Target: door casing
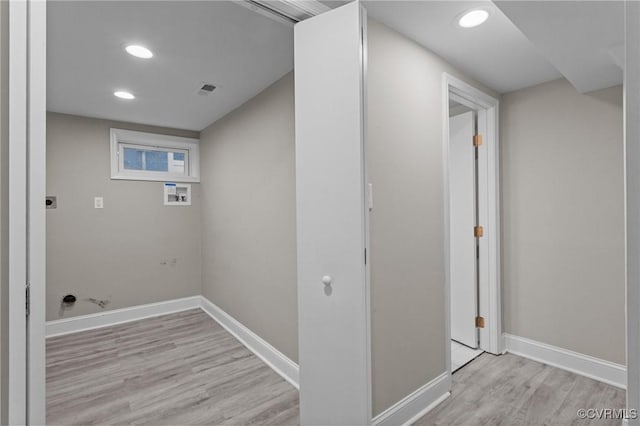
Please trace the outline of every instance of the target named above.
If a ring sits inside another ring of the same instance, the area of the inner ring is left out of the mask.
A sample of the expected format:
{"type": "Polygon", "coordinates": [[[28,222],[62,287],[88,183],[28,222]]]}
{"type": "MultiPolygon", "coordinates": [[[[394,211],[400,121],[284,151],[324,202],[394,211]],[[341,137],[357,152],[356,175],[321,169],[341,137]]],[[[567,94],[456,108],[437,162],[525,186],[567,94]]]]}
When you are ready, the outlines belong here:
{"type": "Polygon", "coordinates": [[[9,258],[8,262],[9,276],[9,311],[8,316],[9,326],[8,367],[9,371],[8,396],[8,424],[27,424],[26,380],[27,358],[26,292],[25,287],[27,279],[27,182],[27,104],[27,51],[28,38],[27,31],[28,11],[27,2],[9,2],[9,173],[9,258]]]}
{"type": "Polygon", "coordinates": [[[46,2],[42,0],[9,1],[9,200],[9,347],[8,420],[10,424],[45,424],[45,302],[45,208],[44,204],[46,177],[46,2]],[[27,316],[27,301],[31,315],[27,316]],[[27,299],[27,286],[30,295],[27,299]]]}
{"type": "Polygon", "coordinates": [[[27,321],[27,424],[45,424],[46,420],[46,356],[45,352],[46,244],[46,210],[44,201],[46,194],[46,19],[46,0],[28,0],[28,41],[29,45],[28,62],[28,113],[27,198],[27,278],[30,288],[30,314],[27,321]]]}
{"type": "Polygon", "coordinates": [[[479,241],[478,275],[479,279],[479,315],[485,319],[485,327],[479,330],[479,348],[494,354],[501,354],[504,350],[501,319],[501,287],[500,274],[501,268],[500,247],[499,148],[499,100],[464,82],[444,72],[442,83],[443,138],[444,190],[445,245],[444,249],[445,269],[445,294],[446,326],[445,340],[447,372],[451,375],[451,329],[450,308],[451,298],[450,275],[450,204],[449,173],[450,169],[449,156],[449,101],[452,97],[458,102],[477,111],[478,132],[483,138],[483,144],[478,152],[478,221],[485,231],[479,241]]]}
{"type": "MultiPolygon", "coordinates": [[[[640,409],[640,264],[638,260],[640,256],[640,123],[637,119],[640,115],[640,53],[640,2],[628,0],[625,4],[625,50],[624,83],[624,126],[625,172],[625,195],[626,293],[626,334],[627,378],[626,407],[628,412],[640,409]]],[[[629,425],[640,425],[640,417],[636,416],[627,420],[629,425]]]]}

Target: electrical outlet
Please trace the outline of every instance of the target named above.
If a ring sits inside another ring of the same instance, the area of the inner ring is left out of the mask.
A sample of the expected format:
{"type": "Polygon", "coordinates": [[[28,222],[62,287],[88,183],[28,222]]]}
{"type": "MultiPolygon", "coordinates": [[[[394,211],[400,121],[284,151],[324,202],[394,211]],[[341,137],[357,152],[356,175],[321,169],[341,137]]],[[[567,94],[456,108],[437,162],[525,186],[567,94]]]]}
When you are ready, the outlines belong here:
{"type": "Polygon", "coordinates": [[[97,209],[102,209],[104,205],[103,198],[104,197],[94,197],[94,208],[97,209]]]}
{"type": "Polygon", "coordinates": [[[56,196],[46,196],[45,203],[46,210],[47,209],[56,209],[57,207],[57,201],[56,196]]]}

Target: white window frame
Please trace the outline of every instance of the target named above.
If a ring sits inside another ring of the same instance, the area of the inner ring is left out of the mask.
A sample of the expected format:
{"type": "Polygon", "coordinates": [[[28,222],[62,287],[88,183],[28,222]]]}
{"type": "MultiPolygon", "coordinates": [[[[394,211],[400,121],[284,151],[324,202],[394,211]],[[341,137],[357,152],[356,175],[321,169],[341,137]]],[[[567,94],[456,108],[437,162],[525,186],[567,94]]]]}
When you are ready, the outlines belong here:
{"type": "Polygon", "coordinates": [[[172,136],[112,128],[110,132],[111,179],[153,181],[196,182],[200,182],[199,140],[197,139],[172,136]],[[142,170],[128,170],[124,168],[124,161],[123,154],[124,148],[135,148],[177,152],[185,152],[185,174],[142,170]]]}

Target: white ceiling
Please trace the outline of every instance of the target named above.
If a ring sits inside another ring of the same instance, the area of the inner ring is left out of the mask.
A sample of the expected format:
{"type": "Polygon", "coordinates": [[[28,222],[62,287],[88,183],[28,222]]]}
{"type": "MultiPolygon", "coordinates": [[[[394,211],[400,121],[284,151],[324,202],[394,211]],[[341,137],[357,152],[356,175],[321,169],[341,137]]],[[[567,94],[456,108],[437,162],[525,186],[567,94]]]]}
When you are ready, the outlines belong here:
{"type": "Polygon", "coordinates": [[[518,27],[565,77],[582,93],[622,84],[623,76],[621,65],[623,61],[622,48],[624,44],[624,2],[618,1],[496,1],[497,5],[518,27]]]}
{"type": "Polygon", "coordinates": [[[560,73],[540,54],[532,44],[504,14],[491,1],[392,1],[370,0],[364,2],[369,15],[408,37],[434,52],[456,67],[487,86],[501,93],[512,91],[562,77],[560,73]],[[490,10],[491,15],[485,23],[475,28],[464,29],[457,26],[456,19],[461,13],[478,6],[482,6],[490,10]]]}
{"type": "Polygon", "coordinates": [[[173,2],[155,1],[68,2],[48,1],[48,110],[58,112],[193,130],[200,130],[254,96],[293,68],[293,29],[241,6],[226,1],[196,2],[177,1],[173,2]],[[156,56],[149,60],[134,58],[123,51],[123,44],[140,43],[150,48],[156,56]],[[209,97],[195,94],[201,82],[211,82],[218,87],[209,97]],[[130,90],[138,97],[132,101],[116,99],[112,93],[120,88],[130,90]]]}
{"type": "MultiPolygon", "coordinates": [[[[50,111],[194,130],[201,130],[254,96],[293,68],[293,28],[228,1],[193,2],[183,1],[48,1],[48,107],[50,111]],[[155,52],[152,60],[137,59],[123,52],[123,44],[142,43],[155,52]],[[212,83],[218,87],[210,96],[199,96],[196,92],[202,82],[212,83]],[[130,90],[138,97],[132,101],[116,99],[111,93],[120,89],[130,90]]],[[[566,1],[498,1],[497,6],[488,0],[464,1],[438,1],[364,0],[369,15],[423,45],[472,77],[501,93],[508,92],[565,76],[582,92],[618,84],[623,80],[620,68],[623,24],[621,2],[566,1]],[[470,29],[458,28],[456,18],[463,12],[479,6],[489,9],[492,15],[484,25],[470,29]]],[[[322,0],[332,8],[344,4],[347,0],[322,0]]]]}

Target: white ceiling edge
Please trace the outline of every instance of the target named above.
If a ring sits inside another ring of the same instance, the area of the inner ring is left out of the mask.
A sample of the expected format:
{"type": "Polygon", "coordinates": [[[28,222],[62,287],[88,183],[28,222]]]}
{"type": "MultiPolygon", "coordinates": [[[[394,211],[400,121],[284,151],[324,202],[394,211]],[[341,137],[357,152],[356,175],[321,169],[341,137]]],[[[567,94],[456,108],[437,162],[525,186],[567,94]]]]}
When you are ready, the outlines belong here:
{"type": "Polygon", "coordinates": [[[422,1],[392,0],[363,0],[363,5],[367,9],[369,17],[400,33],[441,58],[457,70],[487,87],[499,93],[506,93],[554,80],[562,78],[562,74],[548,61],[508,18],[490,0],[422,1]],[[489,19],[480,26],[466,29],[457,25],[457,17],[474,8],[482,8],[490,13],[489,19]]]}
{"type": "Polygon", "coordinates": [[[299,11],[305,13],[307,17],[315,16],[330,10],[331,8],[320,2],[316,0],[273,0],[282,4],[299,11]]]}
{"type": "Polygon", "coordinates": [[[331,10],[330,7],[316,0],[235,0],[237,4],[244,6],[255,12],[268,17],[286,25],[292,26],[296,23],[301,21],[331,10]]]}
{"type": "Polygon", "coordinates": [[[564,0],[543,1],[493,0],[494,4],[509,18],[547,60],[582,94],[622,84],[623,74],[621,65],[624,61],[624,2],[619,0],[568,1],[564,0]]]}

